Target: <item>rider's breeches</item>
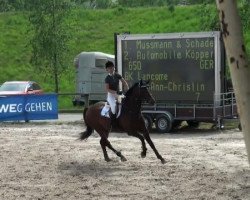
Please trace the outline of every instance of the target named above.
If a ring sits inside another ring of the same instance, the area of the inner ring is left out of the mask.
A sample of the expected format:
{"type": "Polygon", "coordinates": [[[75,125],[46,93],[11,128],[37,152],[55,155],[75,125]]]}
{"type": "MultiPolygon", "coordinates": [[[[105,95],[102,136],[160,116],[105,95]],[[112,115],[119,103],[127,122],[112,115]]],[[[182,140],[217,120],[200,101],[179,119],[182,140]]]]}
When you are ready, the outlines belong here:
{"type": "Polygon", "coordinates": [[[114,94],[108,92],[107,96],[107,100],[111,108],[112,113],[115,114],[116,114],[116,96],[118,95],[114,94]]]}

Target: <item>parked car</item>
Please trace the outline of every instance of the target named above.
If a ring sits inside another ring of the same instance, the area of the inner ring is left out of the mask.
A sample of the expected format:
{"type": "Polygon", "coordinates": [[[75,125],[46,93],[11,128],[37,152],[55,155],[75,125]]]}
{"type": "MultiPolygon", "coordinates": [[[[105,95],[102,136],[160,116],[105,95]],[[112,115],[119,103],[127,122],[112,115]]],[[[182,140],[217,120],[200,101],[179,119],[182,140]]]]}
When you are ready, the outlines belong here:
{"type": "Polygon", "coordinates": [[[4,82],[0,87],[0,95],[12,95],[25,94],[23,95],[30,94],[42,94],[43,92],[39,84],[33,81],[6,81],[8,82],[4,82]]]}

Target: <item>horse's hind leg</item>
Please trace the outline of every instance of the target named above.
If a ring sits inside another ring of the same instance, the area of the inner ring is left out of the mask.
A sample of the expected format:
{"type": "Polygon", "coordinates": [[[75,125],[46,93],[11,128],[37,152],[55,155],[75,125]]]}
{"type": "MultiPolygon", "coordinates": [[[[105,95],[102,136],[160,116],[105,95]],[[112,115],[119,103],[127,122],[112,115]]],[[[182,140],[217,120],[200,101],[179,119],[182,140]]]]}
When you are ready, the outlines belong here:
{"type": "Polygon", "coordinates": [[[100,141],[101,146],[103,151],[105,161],[110,162],[108,161],[112,161],[111,160],[108,155],[107,152],[106,148],[107,144],[108,143],[107,138],[102,137],[100,141]]]}
{"type": "Polygon", "coordinates": [[[104,155],[105,161],[107,161],[107,162],[111,160],[108,156],[106,149],[106,146],[110,149],[118,156],[121,158],[121,161],[127,161],[127,159],[120,153],[122,152],[120,152],[113,148],[113,147],[106,137],[102,137],[100,141],[100,143],[102,147],[104,155]]]}
{"type": "Polygon", "coordinates": [[[141,140],[142,146],[142,148],[141,157],[144,158],[146,157],[147,147],[146,149],[146,144],[144,138],[144,137],[137,132],[129,132],[128,134],[129,136],[133,136],[141,140]]]}
{"type": "Polygon", "coordinates": [[[107,140],[108,142],[107,147],[112,150],[115,154],[121,158],[121,161],[127,161],[127,159],[121,154],[122,153],[114,149],[110,142],[107,140]]]}

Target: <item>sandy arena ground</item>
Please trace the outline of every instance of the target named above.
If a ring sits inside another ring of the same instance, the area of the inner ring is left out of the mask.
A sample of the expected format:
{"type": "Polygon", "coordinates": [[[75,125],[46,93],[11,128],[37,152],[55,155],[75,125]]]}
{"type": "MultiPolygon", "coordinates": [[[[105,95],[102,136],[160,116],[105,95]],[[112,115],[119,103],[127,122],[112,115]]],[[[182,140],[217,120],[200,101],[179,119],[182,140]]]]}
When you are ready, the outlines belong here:
{"type": "Polygon", "coordinates": [[[158,150],[168,163],[164,165],[156,158],[149,145],[147,157],[143,159],[140,157],[141,145],[138,139],[129,136],[125,133],[111,133],[110,140],[114,147],[121,151],[128,161],[123,163],[112,152],[108,151],[112,161],[108,163],[104,161],[98,134],[94,133],[87,141],[76,140],[84,127],[81,121],[69,123],[0,123],[0,200],[75,200],[79,199],[104,200],[132,200],[149,199],[180,200],[187,199],[208,200],[250,200],[250,169],[246,153],[242,132],[236,129],[225,130],[221,131],[199,129],[193,130],[180,130],[172,134],[151,134],[152,139],[158,150]]]}

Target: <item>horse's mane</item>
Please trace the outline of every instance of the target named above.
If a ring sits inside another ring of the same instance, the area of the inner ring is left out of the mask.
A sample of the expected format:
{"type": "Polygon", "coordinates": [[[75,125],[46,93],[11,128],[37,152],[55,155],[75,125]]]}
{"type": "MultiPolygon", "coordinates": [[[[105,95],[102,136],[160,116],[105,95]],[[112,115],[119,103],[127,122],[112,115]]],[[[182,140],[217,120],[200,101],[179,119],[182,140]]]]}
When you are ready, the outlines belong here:
{"type": "Polygon", "coordinates": [[[125,97],[122,101],[122,106],[123,104],[122,109],[122,113],[124,109],[124,107],[128,102],[132,94],[134,89],[139,85],[139,82],[135,83],[134,83],[132,87],[130,87],[128,91],[125,93],[125,97]]]}
{"type": "Polygon", "coordinates": [[[126,98],[127,97],[131,96],[132,92],[134,89],[134,88],[138,86],[139,82],[135,83],[134,84],[131,88],[130,86],[129,90],[125,93],[126,98]]]}
{"type": "Polygon", "coordinates": [[[123,106],[127,104],[135,88],[139,86],[137,85],[142,86],[146,86],[149,82],[150,81],[146,82],[141,80],[138,82],[134,83],[132,87],[130,87],[128,91],[125,93],[125,97],[122,102],[122,104],[123,106]]]}

